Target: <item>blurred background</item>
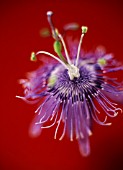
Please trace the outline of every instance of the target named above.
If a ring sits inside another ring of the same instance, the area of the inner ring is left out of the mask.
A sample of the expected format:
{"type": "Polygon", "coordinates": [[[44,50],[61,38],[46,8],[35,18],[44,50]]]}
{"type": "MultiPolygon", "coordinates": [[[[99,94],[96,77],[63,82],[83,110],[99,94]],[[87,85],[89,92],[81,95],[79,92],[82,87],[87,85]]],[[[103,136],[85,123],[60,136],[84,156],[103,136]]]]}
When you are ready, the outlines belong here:
{"type": "MultiPolygon", "coordinates": [[[[1,92],[0,132],[0,170],[56,170],[60,169],[65,170],[71,169],[72,170],[121,170],[123,169],[123,115],[119,114],[115,119],[108,119],[114,123],[109,127],[104,127],[94,124],[93,135],[90,139],[91,145],[91,154],[89,157],[85,158],[80,155],[76,141],[72,142],[66,137],[61,141],[53,139],[54,131],[55,127],[48,129],[44,129],[41,135],[37,138],[30,138],[28,132],[29,126],[34,116],[34,112],[38,105],[29,105],[18,99],[14,96],[23,94],[23,90],[18,84],[18,79],[25,77],[25,73],[36,69],[41,64],[30,62],[30,55],[31,51],[46,50],[53,53],[52,44],[53,40],[50,38],[42,38],[40,35],[41,28],[49,26],[46,17],[46,11],[51,10],[55,12],[53,17],[56,25],[60,30],[66,23],[73,22],[77,22],[81,25],[88,25],[89,30],[84,40],[83,48],[87,51],[95,49],[99,45],[103,45],[109,53],[112,52],[119,61],[123,62],[123,36],[122,32],[123,28],[123,5],[122,1],[114,0],[116,1],[104,0],[99,1],[79,0],[20,0],[16,1],[12,0],[0,0],[0,46],[1,92]]],[[[123,74],[121,71],[118,75],[119,79],[122,79],[123,74]]]]}

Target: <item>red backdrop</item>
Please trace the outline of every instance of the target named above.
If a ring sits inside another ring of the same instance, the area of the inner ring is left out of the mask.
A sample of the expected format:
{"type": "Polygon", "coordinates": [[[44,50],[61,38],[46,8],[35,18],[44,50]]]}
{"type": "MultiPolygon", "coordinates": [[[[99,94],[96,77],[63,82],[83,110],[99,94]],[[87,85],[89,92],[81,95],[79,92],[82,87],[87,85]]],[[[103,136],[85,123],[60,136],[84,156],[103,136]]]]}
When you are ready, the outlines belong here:
{"type": "MultiPolygon", "coordinates": [[[[86,158],[81,157],[76,142],[70,142],[66,137],[63,141],[53,140],[54,128],[43,130],[42,134],[40,137],[33,139],[28,136],[28,128],[30,123],[33,118],[36,106],[28,105],[14,96],[17,95],[22,95],[22,88],[18,85],[17,80],[24,77],[26,72],[36,69],[40,65],[30,62],[29,58],[31,51],[45,50],[52,51],[52,40],[41,38],[39,32],[42,27],[48,26],[46,18],[46,11],[51,9],[55,13],[54,18],[56,25],[60,28],[66,23],[75,21],[82,25],[87,25],[89,29],[83,45],[86,50],[94,49],[98,45],[104,45],[108,52],[113,52],[117,59],[123,61],[122,54],[123,56],[123,36],[122,32],[123,28],[123,24],[122,20],[123,16],[122,9],[123,11],[123,4],[119,1],[99,1],[71,0],[46,0],[42,1],[26,0],[10,1],[4,0],[6,1],[0,1],[0,39],[1,85],[1,101],[0,124],[0,170],[45,170],[54,169],[52,170],[60,169],[64,170],[68,169],[75,170],[113,170],[117,169],[119,170],[123,169],[123,115],[120,114],[117,118],[113,119],[113,125],[109,127],[102,127],[95,124],[93,136],[90,138],[91,146],[91,155],[86,158]]],[[[123,73],[119,73],[120,78],[123,73]]]]}

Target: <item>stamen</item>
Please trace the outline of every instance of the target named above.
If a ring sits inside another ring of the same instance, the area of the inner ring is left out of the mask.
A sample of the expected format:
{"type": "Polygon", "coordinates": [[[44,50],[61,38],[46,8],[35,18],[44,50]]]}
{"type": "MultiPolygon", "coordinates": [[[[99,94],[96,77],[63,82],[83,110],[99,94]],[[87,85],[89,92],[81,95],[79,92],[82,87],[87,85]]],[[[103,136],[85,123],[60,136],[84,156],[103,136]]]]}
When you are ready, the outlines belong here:
{"type": "Polygon", "coordinates": [[[43,54],[48,55],[56,60],[60,63],[66,68],[69,69],[69,67],[61,60],[52,54],[46,51],[38,51],[36,54],[36,55],[41,54],[43,54]]]}
{"type": "Polygon", "coordinates": [[[36,55],[41,54],[43,54],[48,55],[56,60],[64,66],[68,71],[69,76],[72,81],[74,78],[74,77],[78,77],[76,78],[80,77],[79,69],[75,66],[72,64],[73,65],[66,64],[61,60],[52,54],[46,51],[38,51],[36,54],[36,55]]]}
{"type": "Polygon", "coordinates": [[[81,35],[79,44],[78,49],[76,61],[75,65],[77,66],[78,64],[80,54],[82,42],[84,36],[88,29],[88,27],[84,26],[82,26],[82,34],[81,35]]]}
{"type": "Polygon", "coordinates": [[[63,45],[65,53],[67,60],[70,65],[72,64],[69,56],[68,53],[64,40],[61,34],[58,34],[59,37],[63,45]]]}

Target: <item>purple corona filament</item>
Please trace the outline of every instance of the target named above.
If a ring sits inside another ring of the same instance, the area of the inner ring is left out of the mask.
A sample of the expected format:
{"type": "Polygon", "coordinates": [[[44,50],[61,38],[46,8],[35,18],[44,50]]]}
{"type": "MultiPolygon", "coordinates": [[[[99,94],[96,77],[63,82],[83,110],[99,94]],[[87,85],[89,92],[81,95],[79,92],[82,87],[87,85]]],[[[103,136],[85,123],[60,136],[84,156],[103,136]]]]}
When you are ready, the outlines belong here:
{"type": "MultiPolygon", "coordinates": [[[[55,27],[52,21],[52,12],[48,10],[47,14],[47,18],[51,29],[52,35],[55,41],[54,44],[54,50],[57,55],[54,55],[46,51],[40,51],[36,53],[32,52],[31,60],[37,60],[37,56],[47,55],[54,59],[56,62],[51,61],[48,63],[46,63],[38,69],[27,75],[27,79],[20,80],[20,84],[22,84],[24,88],[24,97],[15,96],[22,99],[28,103],[34,103],[39,102],[41,103],[38,108],[35,112],[36,114],[34,119],[30,126],[29,132],[31,136],[36,137],[40,135],[42,129],[51,127],[55,125],[56,129],[54,135],[55,140],[59,135],[59,140],[62,140],[66,133],[66,131],[71,141],[76,138],[78,141],[80,152],[83,156],[88,156],[90,152],[89,136],[92,135],[92,121],[94,121],[101,125],[108,126],[112,124],[107,122],[107,117],[113,117],[117,116],[118,112],[122,110],[112,101],[116,101],[123,104],[123,91],[122,84],[117,82],[115,78],[110,78],[107,74],[111,72],[115,72],[123,70],[123,67],[120,63],[113,59],[113,54],[107,54],[100,48],[93,53],[84,53],[81,48],[83,38],[86,33],[88,29],[86,26],[82,26],[82,32],[79,43],[77,49],[74,43],[72,45],[69,50],[70,54],[69,55],[63,37],[55,27]],[[98,115],[102,113],[98,110],[100,105],[101,111],[104,111],[105,115],[103,122],[100,119],[98,115]],[[61,125],[62,130],[62,134],[58,135],[58,130],[61,125]],[[65,52],[61,51],[63,46],[64,51],[65,52]]],[[[73,27],[74,29],[79,25],[72,25],[68,24],[66,28],[72,29],[73,27]]]]}

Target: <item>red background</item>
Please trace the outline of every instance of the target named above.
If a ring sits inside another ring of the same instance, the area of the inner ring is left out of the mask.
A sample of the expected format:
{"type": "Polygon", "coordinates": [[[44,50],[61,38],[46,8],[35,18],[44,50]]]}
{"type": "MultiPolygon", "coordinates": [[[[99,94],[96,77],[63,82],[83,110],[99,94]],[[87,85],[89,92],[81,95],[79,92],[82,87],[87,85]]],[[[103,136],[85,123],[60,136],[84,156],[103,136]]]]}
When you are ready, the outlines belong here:
{"type": "MultiPolygon", "coordinates": [[[[29,58],[31,51],[46,50],[52,52],[52,40],[39,37],[39,32],[42,27],[48,26],[46,18],[46,11],[51,10],[55,12],[54,19],[56,24],[59,28],[68,22],[72,22],[75,21],[83,25],[88,25],[89,30],[84,41],[84,47],[88,50],[94,49],[98,45],[104,45],[108,52],[113,52],[117,59],[123,61],[123,32],[122,34],[123,26],[123,4],[119,1],[102,1],[68,0],[46,0],[42,1],[26,0],[10,1],[4,0],[0,2],[0,44],[1,94],[0,130],[0,170],[45,170],[54,169],[52,170],[60,169],[64,170],[68,169],[75,170],[113,170],[117,169],[119,170],[123,169],[123,115],[120,114],[118,117],[112,120],[113,125],[109,127],[102,127],[95,124],[93,136],[90,138],[91,146],[91,155],[86,158],[81,157],[78,149],[77,142],[71,142],[66,138],[61,142],[53,139],[54,131],[54,127],[47,130],[43,130],[42,134],[40,137],[33,139],[28,136],[28,129],[29,125],[34,115],[35,106],[31,106],[16,98],[15,95],[22,95],[22,88],[18,85],[17,80],[24,77],[26,72],[36,69],[40,65],[30,62],[29,58]]],[[[123,73],[119,73],[120,78],[123,73]]]]}

